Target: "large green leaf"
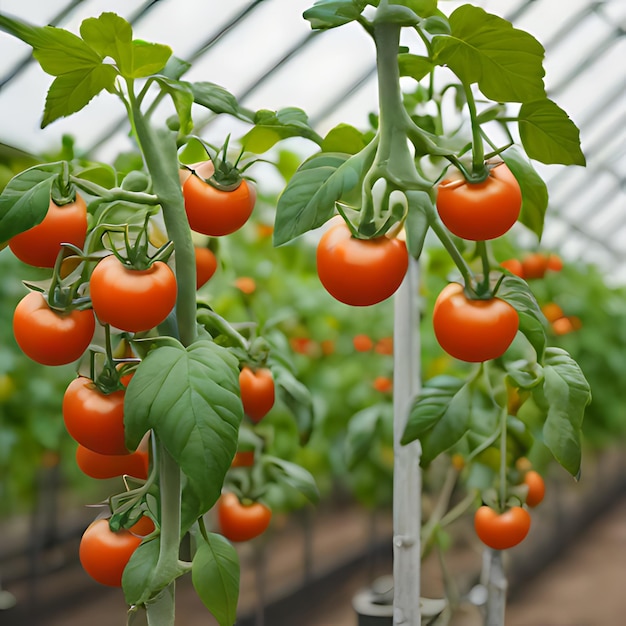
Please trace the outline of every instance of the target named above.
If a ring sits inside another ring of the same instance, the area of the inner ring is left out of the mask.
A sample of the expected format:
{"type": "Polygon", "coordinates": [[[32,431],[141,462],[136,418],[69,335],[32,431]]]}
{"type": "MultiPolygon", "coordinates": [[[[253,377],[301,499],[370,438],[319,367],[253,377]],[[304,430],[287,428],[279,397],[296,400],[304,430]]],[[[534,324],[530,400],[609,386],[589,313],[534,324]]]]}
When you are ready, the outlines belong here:
{"type": "Polygon", "coordinates": [[[190,133],[193,128],[192,111],[192,106],[194,101],[194,97],[188,83],[181,81],[169,79],[165,77],[158,77],[157,80],[163,91],[169,94],[173,102],[177,112],[180,125],[180,133],[185,134],[190,133]]]}
{"type": "Polygon", "coordinates": [[[351,156],[340,153],[319,153],[306,160],[291,179],[278,200],[275,220],[274,245],[280,245],[288,242],[296,237],[322,225],[332,217],[335,211],[335,203],[350,192],[358,188],[373,156],[373,152],[368,146],[358,154],[351,156]]]}
{"type": "Polygon", "coordinates": [[[477,83],[480,90],[487,97],[498,102],[526,102],[545,97],[543,60],[544,50],[541,44],[530,34],[514,28],[507,20],[491,14],[476,6],[462,5],[449,16],[451,31],[450,36],[436,36],[433,41],[433,58],[436,64],[449,66],[465,85],[477,83]]]}
{"type": "Polygon", "coordinates": [[[441,375],[433,378],[426,382],[413,403],[401,441],[405,445],[417,439],[422,441],[422,452],[421,463],[426,466],[438,455],[452,446],[464,435],[469,426],[471,403],[471,388],[465,381],[455,377],[446,375],[441,375]]]}
{"type": "Polygon", "coordinates": [[[548,204],[548,191],[545,183],[518,147],[512,147],[505,151],[501,156],[519,183],[522,195],[522,206],[519,221],[535,233],[540,241],[543,231],[545,214],[548,204]]]}
{"type": "Polygon", "coordinates": [[[41,27],[32,25],[24,21],[4,15],[0,15],[0,29],[22,40],[33,48],[33,54],[45,72],[56,76],[80,70],[86,70],[101,64],[102,60],[100,55],[79,37],[65,30],[50,26],[41,27]]]}
{"type": "Polygon", "coordinates": [[[291,487],[307,498],[313,505],[319,501],[319,491],[314,478],[310,472],[301,466],[277,457],[267,455],[263,457],[264,467],[270,477],[272,483],[291,487]]]}
{"type": "Polygon", "coordinates": [[[544,392],[548,407],[547,417],[543,429],[544,441],[559,463],[576,478],[580,474],[581,452],[581,430],[585,409],[591,400],[591,392],[590,387],[580,367],[565,350],[558,348],[547,348],[544,368],[544,392]]]}
{"type": "Polygon", "coordinates": [[[519,132],[525,150],[529,157],[547,164],[580,165],[585,165],[585,157],[581,150],[579,130],[564,110],[547,98],[543,98],[522,104],[519,113],[519,132]]]}
{"type": "Polygon", "coordinates": [[[408,53],[400,53],[398,57],[400,76],[407,76],[419,81],[421,80],[431,72],[433,68],[433,62],[429,58],[408,53]]]}
{"type": "Polygon", "coordinates": [[[63,162],[56,162],[48,164],[34,166],[20,173],[10,180],[0,196],[0,243],[6,242],[12,237],[39,224],[44,219],[49,207],[53,182],[63,173],[63,162]]]}
{"type": "Polygon", "coordinates": [[[236,97],[224,88],[214,83],[205,81],[201,82],[188,83],[194,97],[194,101],[198,104],[217,114],[225,113],[237,117],[244,119],[250,122],[254,122],[254,114],[240,107],[236,97]]]}
{"type": "Polygon", "coordinates": [[[348,424],[345,443],[346,447],[346,465],[351,471],[363,459],[367,458],[373,446],[380,434],[379,427],[381,420],[393,418],[391,414],[392,406],[390,403],[379,403],[375,405],[366,407],[352,416],[348,424]]]}
{"type": "Polygon", "coordinates": [[[309,440],[313,427],[314,414],[312,397],[308,388],[304,385],[293,375],[289,369],[273,361],[271,368],[275,381],[277,394],[280,399],[287,407],[295,418],[297,425],[301,443],[304,444],[309,440]]]}
{"type": "Polygon", "coordinates": [[[224,478],[236,451],[238,428],[243,416],[243,411],[239,394],[238,361],[228,350],[206,340],[198,341],[186,349],[172,340],[170,344],[153,349],[141,363],[127,390],[125,405],[125,426],[129,449],[135,449],[147,430],[153,429],[181,468],[199,501],[202,511],[208,510],[218,499],[224,478]]]}
{"type": "Polygon", "coordinates": [[[102,91],[112,89],[118,72],[111,65],[99,64],[91,68],[76,70],[56,77],[50,87],[47,94],[41,126],[43,128],[58,119],[79,111],[83,108],[97,95],[102,91]]]}
{"type": "Polygon", "coordinates": [[[238,603],[240,570],[238,554],[234,548],[222,535],[210,533],[205,537],[198,536],[199,542],[192,564],[192,583],[200,599],[216,619],[220,626],[231,626],[235,623],[238,603]]]}

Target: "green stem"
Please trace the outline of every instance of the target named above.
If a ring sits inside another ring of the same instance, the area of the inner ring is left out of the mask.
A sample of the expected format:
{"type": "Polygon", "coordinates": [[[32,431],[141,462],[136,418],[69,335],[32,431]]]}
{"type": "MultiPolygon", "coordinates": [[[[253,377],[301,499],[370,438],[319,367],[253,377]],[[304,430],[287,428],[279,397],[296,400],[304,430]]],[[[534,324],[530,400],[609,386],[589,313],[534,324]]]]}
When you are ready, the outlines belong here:
{"type": "Polygon", "coordinates": [[[501,510],[504,510],[506,502],[506,472],[507,466],[506,462],[507,444],[507,413],[506,408],[501,410],[500,417],[500,474],[499,497],[501,510]]]}
{"type": "Polygon", "coordinates": [[[476,105],[472,90],[470,85],[463,84],[464,91],[466,96],[472,131],[472,175],[476,182],[482,180],[486,177],[487,173],[484,162],[484,149],[480,126],[477,119],[477,112],[476,105]]]}
{"type": "Polygon", "coordinates": [[[176,274],[178,290],[176,313],[180,341],[187,347],[197,338],[196,319],[196,297],[195,254],[191,233],[186,216],[182,191],[178,176],[178,160],[175,140],[171,133],[158,133],[154,131],[140,111],[138,103],[132,98],[132,112],[138,141],[153,183],[154,190],[159,199],[162,209],[167,232],[174,245],[176,258],[176,274]]]}
{"type": "Polygon", "coordinates": [[[490,293],[490,288],[489,290],[490,282],[489,278],[490,270],[490,264],[486,241],[477,241],[477,249],[481,259],[483,272],[483,277],[481,282],[477,287],[477,293],[480,297],[490,293]]]}
{"type": "Polygon", "coordinates": [[[131,203],[143,205],[155,205],[159,204],[159,199],[157,195],[141,192],[135,192],[117,187],[109,189],[103,187],[92,182],[75,176],[70,176],[71,182],[77,187],[90,194],[98,197],[103,201],[111,202],[112,201],[125,201],[131,203]]]}

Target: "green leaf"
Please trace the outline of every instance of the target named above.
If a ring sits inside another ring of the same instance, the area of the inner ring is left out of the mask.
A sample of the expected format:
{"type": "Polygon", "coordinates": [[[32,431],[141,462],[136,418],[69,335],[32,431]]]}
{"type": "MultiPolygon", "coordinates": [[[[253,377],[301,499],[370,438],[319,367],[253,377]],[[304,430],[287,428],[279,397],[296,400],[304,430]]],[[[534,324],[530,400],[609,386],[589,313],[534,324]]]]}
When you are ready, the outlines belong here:
{"type": "Polygon", "coordinates": [[[544,317],[537,302],[528,285],[523,279],[513,275],[507,275],[503,279],[496,296],[507,302],[516,309],[519,317],[519,330],[524,334],[535,350],[539,364],[543,359],[546,347],[546,336],[544,326],[544,317]]]}
{"type": "Polygon", "coordinates": [[[199,543],[192,564],[192,582],[195,590],[203,603],[216,619],[220,626],[231,626],[236,622],[239,590],[240,567],[238,554],[234,548],[223,536],[210,532],[205,538],[198,536],[199,543]]]}
{"type": "Polygon", "coordinates": [[[33,48],[33,55],[46,73],[57,76],[76,71],[92,69],[96,66],[101,65],[102,59],[98,53],[89,46],[79,37],[65,30],[50,26],[41,27],[32,25],[24,21],[4,15],[0,15],[0,29],[22,40],[33,48]]]}
{"type": "Polygon", "coordinates": [[[194,100],[194,96],[188,84],[181,81],[158,77],[157,81],[161,87],[161,89],[171,97],[177,112],[180,124],[180,132],[183,134],[189,134],[193,128],[192,114],[192,107],[194,100]]]}
{"type": "Polygon", "coordinates": [[[106,12],[95,18],[87,18],[81,23],[80,33],[84,41],[102,58],[109,57],[115,61],[122,75],[127,76],[132,67],[132,28],[129,22],[113,12],[106,12]]]}
{"type": "Polygon", "coordinates": [[[441,420],[449,409],[452,401],[464,386],[464,381],[456,377],[445,375],[441,375],[428,380],[420,391],[411,408],[401,442],[405,445],[424,436],[429,431],[441,420]]]}
{"type": "Polygon", "coordinates": [[[145,598],[146,592],[158,561],[160,549],[160,541],[156,538],[142,543],[133,553],[124,571],[122,578],[122,586],[127,605],[133,605],[141,603],[145,598]]]}
{"type": "Polygon", "coordinates": [[[447,65],[466,85],[477,83],[480,90],[486,97],[498,102],[527,102],[545,97],[543,60],[544,50],[541,44],[530,34],[514,28],[507,20],[486,12],[481,8],[470,5],[462,5],[450,15],[451,34],[447,36],[436,36],[433,40],[433,61],[439,65],[447,65]]]}
{"type": "Polygon", "coordinates": [[[543,231],[545,214],[548,206],[548,190],[545,183],[519,148],[514,146],[503,152],[501,156],[519,183],[522,195],[522,206],[519,221],[536,234],[540,241],[543,231]]]}
{"type": "Polygon", "coordinates": [[[10,180],[0,196],[0,243],[6,242],[12,237],[37,225],[44,219],[49,207],[52,187],[55,180],[62,174],[64,165],[61,161],[48,164],[34,166],[17,175],[10,180]]]}
{"type": "Polygon", "coordinates": [[[56,77],[50,87],[47,94],[41,126],[43,129],[55,120],[72,114],[82,109],[97,95],[103,90],[112,90],[118,72],[110,65],[101,64],[90,68],[73,71],[56,77]]]}
{"type": "Polygon", "coordinates": [[[242,144],[247,151],[260,154],[268,150],[281,140],[291,137],[304,137],[321,145],[322,140],[316,132],[310,127],[306,113],[299,108],[289,107],[278,111],[262,110],[257,111],[254,117],[254,126],[241,140],[242,144]]]}
{"type": "Polygon", "coordinates": [[[394,4],[401,5],[407,7],[421,17],[428,17],[434,15],[437,11],[437,0],[395,0],[394,4]]]}
{"type": "MultiPolygon", "coordinates": [[[[90,181],[108,189],[109,189],[117,185],[117,173],[113,167],[104,163],[91,163],[80,169],[78,169],[73,172],[74,176],[81,179],[90,181]]],[[[145,186],[144,188],[139,191],[145,191],[145,186]]]]}
{"type": "Polygon", "coordinates": [[[391,412],[392,406],[390,403],[380,403],[373,406],[370,406],[354,414],[350,419],[347,430],[345,442],[346,450],[346,465],[351,471],[361,461],[368,457],[373,445],[377,441],[379,434],[379,426],[382,420],[392,418],[391,412]]]}
{"type": "Polygon", "coordinates": [[[246,110],[241,108],[235,96],[222,87],[210,82],[195,82],[189,84],[195,102],[217,114],[225,113],[252,122],[254,121],[254,115],[250,115],[246,110]]]}
{"type": "Polygon", "coordinates": [[[303,384],[286,368],[272,361],[270,368],[273,374],[276,386],[277,394],[280,399],[287,407],[295,418],[297,425],[301,443],[304,444],[309,440],[313,426],[314,414],[312,397],[307,387],[303,384]]]}
{"type": "Polygon", "coordinates": [[[421,80],[431,72],[434,66],[432,62],[429,58],[407,53],[402,53],[398,55],[399,68],[401,76],[407,76],[419,81],[421,80]]]}
{"type": "Polygon", "coordinates": [[[345,195],[359,187],[373,156],[373,151],[367,147],[358,154],[352,156],[336,153],[319,153],[306,160],[291,179],[279,197],[276,212],[274,236],[274,245],[281,245],[308,231],[321,226],[333,216],[335,209],[335,203],[345,195]]]}
{"type": "Polygon", "coordinates": [[[239,395],[238,361],[228,350],[208,341],[198,341],[186,349],[172,340],[169,345],[153,349],[140,364],[127,390],[125,404],[125,427],[129,449],[135,449],[147,430],[154,429],[182,470],[199,499],[202,510],[207,511],[218,499],[224,478],[236,451],[238,428],[243,416],[243,411],[239,395]]]}
{"type": "Polygon", "coordinates": [[[316,504],[319,500],[319,491],[314,478],[310,472],[304,468],[296,464],[277,457],[267,455],[263,457],[263,462],[268,471],[271,476],[273,482],[280,484],[287,485],[291,487],[306,497],[310,502],[316,504]]]}
{"type": "Polygon", "coordinates": [[[519,127],[520,137],[525,150],[529,157],[546,164],[585,165],[586,161],[580,146],[580,137],[579,130],[564,110],[547,98],[524,103],[521,107],[519,113],[519,127]]]}
{"type": "Polygon", "coordinates": [[[175,56],[170,56],[165,66],[160,74],[165,77],[174,80],[179,80],[192,66],[192,64],[175,56]]]}
{"type": "Polygon", "coordinates": [[[140,78],[150,76],[161,71],[165,66],[172,53],[171,47],[162,44],[147,42],[140,40],[134,40],[132,43],[132,50],[133,54],[132,59],[133,63],[129,73],[121,73],[128,78],[140,78]]]}
{"type": "Polygon", "coordinates": [[[340,152],[348,154],[355,154],[359,152],[366,146],[367,142],[363,133],[354,127],[348,124],[341,123],[330,130],[324,138],[321,146],[322,152],[340,152]]]}
{"type": "Polygon", "coordinates": [[[368,3],[363,0],[317,0],[314,5],[303,13],[303,17],[310,22],[311,28],[320,30],[334,28],[348,23],[358,19],[365,7],[368,3]]]}
{"type": "Polygon", "coordinates": [[[469,383],[447,376],[440,376],[428,382],[440,381],[441,386],[436,390],[429,384],[429,392],[422,398],[421,393],[412,407],[406,429],[402,439],[402,443],[408,442],[407,432],[413,433],[409,429],[409,425],[417,430],[421,430],[430,425],[419,437],[422,445],[422,453],[420,462],[423,466],[427,466],[441,453],[447,450],[460,440],[469,429],[472,404],[472,391],[469,383]]]}
{"type": "Polygon", "coordinates": [[[544,392],[548,405],[548,413],[543,429],[544,441],[558,462],[575,477],[579,477],[581,458],[581,430],[585,409],[591,400],[591,392],[589,384],[579,366],[566,351],[559,348],[547,348],[544,369],[544,392]]]}

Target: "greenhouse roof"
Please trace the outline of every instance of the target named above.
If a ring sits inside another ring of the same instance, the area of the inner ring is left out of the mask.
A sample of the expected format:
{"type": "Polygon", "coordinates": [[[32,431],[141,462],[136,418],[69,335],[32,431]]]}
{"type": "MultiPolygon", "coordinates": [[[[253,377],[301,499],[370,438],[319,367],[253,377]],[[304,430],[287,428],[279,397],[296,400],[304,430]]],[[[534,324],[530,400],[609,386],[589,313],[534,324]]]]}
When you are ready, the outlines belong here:
{"type": "MultiPolygon", "coordinates": [[[[369,113],[376,109],[376,83],[374,51],[371,41],[356,24],[324,32],[313,32],[301,15],[313,0],[28,0],[2,0],[2,11],[41,25],[49,23],[77,32],[82,19],[110,10],[132,21],[136,37],[170,45],[178,57],[194,62],[186,79],[212,81],[233,92],[244,105],[253,109],[295,106],[307,111],[312,125],[322,134],[342,121],[365,128],[369,113]]],[[[598,265],[614,282],[626,283],[626,3],[622,0],[485,0],[475,4],[511,20],[518,27],[533,33],[546,48],[546,84],[550,98],[564,108],[580,129],[587,167],[538,166],[549,187],[551,204],[541,245],[558,250],[567,259],[581,259],[598,265]]],[[[0,143],[34,153],[56,149],[63,134],[75,135],[78,149],[102,159],[110,158],[129,145],[123,113],[107,96],[98,96],[90,106],[68,119],[62,119],[40,130],[41,112],[50,80],[32,60],[28,46],[2,33],[0,37],[0,108],[4,113],[0,127],[0,143]]],[[[200,119],[208,138],[238,131],[232,120],[209,116],[200,119]]],[[[447,14],[462,2],[442,1],[440,6],[447,14]]]]}

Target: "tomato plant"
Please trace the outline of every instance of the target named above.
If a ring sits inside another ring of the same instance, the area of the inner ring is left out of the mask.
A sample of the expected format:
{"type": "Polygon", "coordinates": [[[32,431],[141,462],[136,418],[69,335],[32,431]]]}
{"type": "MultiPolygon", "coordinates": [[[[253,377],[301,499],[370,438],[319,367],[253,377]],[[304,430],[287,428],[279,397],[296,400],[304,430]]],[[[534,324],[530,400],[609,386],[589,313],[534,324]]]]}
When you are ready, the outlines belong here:
{"type": "Polygon", "coordinates": [[[275,384],[273,376],[271,372],[268,368],[261,368],[253,369],[244,365],[240,373],[239,380],[243,408],[246,415],[255,422],[259,422],[273,407],[275,400],[275,384]]]}
{"type": "Polygon", "coordinates": [[[28,294],[18,303],[13,316],[13,329],[16,342],[27,356],[40,364],[53,366],[71,363],[80,358],[90,345],[95,329],[95,322],[92,310],[72,310],[68,312],[56,311],[50,307],[41,293],[33,291],[28,294]]]}
{"type": "Polygon", "coordinates": [[[94,580],[101,584],[116,587],[120,587],[122,583],[122,576],[125,568],[134,552],[141,542],[142,538],[133,534],[127,530],[122,529],[116,532],[111,531],[108,519],[100,519],[93,522],[85,531],[81,539],[79,550],[79,556],[82,567],[94,580]]]}
{"type": "Polygon", "coordinates": [[[86,448],[95,452],[106,455],[121,455],[129,453],[125,444],[124,417],[124,406],[125,392],[121,390],[106,394],[99,389],[91,379],[84,377],[78,377],[71,382],[66,391],[63,398],[63,415],[66,428],[73,439],[86,448]]]}
{"type": "Polygon", "coordinates": [[[231,234],[243,226],[248,220],[253,210],[256,199],[256,192],[253,186],[243,178],[234,189],[221,189],[212,183],[211,179],[207,182],[194,173],[186,179],[183,185],[183,191],[185,202],[185,208],[191,229],[199,233],[215,237],[231,234]]]}
{"type": "Polygon", "coordinates": [[[545,483],[541,475],[534,470],[529,470],[524,477],[524,484],[528,487],[528,491],[526,499],[526,504],[531,507],[535,507],[543,501],[545,494],[545,483]]]}
{"type": "Polygon", "coordinates": [[[502,550],[514,547],[523,541],[529,532],[531,520],[529,513],[521,507],[517,506],[512,507],[500,514],[489,506],[483,505],[476,512],[474,518],[474,525],[477,535],[482,542],[489,547],[496,550],[502,550]]]}
{"type": "Polygon", "coordinates": [[[87,232],[87,211],[85,201],[80,195],[76,194],[74,201],[59,206],[51,198],[48,210],[43,220],[37,225],[11,238],[9,242],[9,246],[14,254],[25,263],[33,266],[50,268],[54,266],[62,244],[67,243],[72,244],[80,248],[84,244],[87,232]]]}
{"type": "Polygon", "coordinates": [[[439,344],[450,355],[461,360],[471,362],[479,362],[497,358],[503,355],[512,342],[518,330],[519,321],[517,312],[510,304],[498,298],[480,299],[470,299],[465,295],[462,285],[451,282],[438,296],[433,311],[433,327],[439,344]]]}
{"type": "Polygon", "coordinates": [[[107,323],[118,329],[133,332],[140,332],[150,330],[163,322],[176,303],[177,285],[175,276],[169,266],[159,261],[154,262],[148,269],[140,270],[127,267],[114,255],[109,255],[100,261],[94,269],[89,282],[90,295],[94,312],[101,323],[107,323]]]}
{"type": "Polygon", "coordinates": [[[270,523],[272,516],[272,511],[267,506],[260,502],[254,502],[249,504],[241,502],[235,493],[224,493],[217,504],[217,512],[220,530],[223,535],[230,540],[236,542],[248,541],[264,533],[270,523]]]}
{"type": "Polygon", "coordinates": [[[408,265],[408,255],[404,241],[384,236],[372,239],[359,239],[353,236],[346,224],[340,222],[330,227],[322,236],[317,247],[317,269],[319,278],[323,286],[333,297],[342,302],[354,306],[369,306],[380,302],[391,296],[400,285],[406,273],[408,265]]]}
{"type": "Polygon", "coordinates": [[[522,203],[521,191],[518,183],[506,164],[502,163],[489,169],[487,177],[479,182],[469,182],[462,178],[445,179],[439,184],[437,194],[437,210],[444,224],[456,236],[473,241],[494,239],[506,233],[518,219],[522,203]]]}

